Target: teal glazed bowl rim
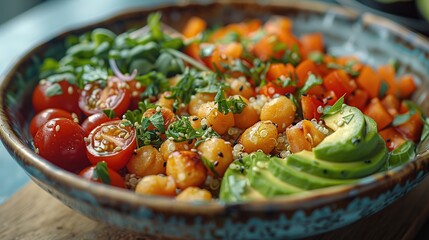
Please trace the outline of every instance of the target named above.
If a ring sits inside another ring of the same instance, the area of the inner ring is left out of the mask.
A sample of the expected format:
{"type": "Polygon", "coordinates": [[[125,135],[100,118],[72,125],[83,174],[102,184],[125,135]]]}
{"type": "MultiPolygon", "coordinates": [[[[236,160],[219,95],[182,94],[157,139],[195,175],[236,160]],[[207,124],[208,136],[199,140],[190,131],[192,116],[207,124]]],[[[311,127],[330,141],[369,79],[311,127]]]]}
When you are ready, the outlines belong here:
{"type": "MultiPolygon", "coordinates": [[[[419,50],[410,52],[425,61],[421,64],[427,67],[429,63],[429,41],[422,37],[388,20],[369,14],[358,15],[355,11],[323,3],[309,2],[268,1],[242,1],[200,2],[187,1],[150,8],[134,9],[95,23],[60,34],[56,37],[34,48],[12,65],[0,80],[0,136],[3,143],[12,156],[26,171],[37,184],[72,208],[92,218],[120,227],[151,235],[184,238],[255,238],[304,237],[332,230],[351,223],[380,210],[410,190],[424,178],[429,171],[429,154],[424,146],[414,160],[400,167],[365,178],[355,184],[332,187],[301,194],[264,201],[257,201],[237,203],[224,203],[219,201],[187,203],[164,197],[142,196],[129,191],[90,182],[55,166],[40,157],[32,150],[31,139],[27,131],[32,112],[31,108],[25,105],[24,100],[28,103],[31,98],[31,90],[36,82],[19,77],[24,71],[35,67],[35,56],[43,56],[52,46],[61,41],[69,34],[78,34],[99,26],[105,27],[118,26],[128,28],[127,21],[142,22],[148,13],[158,10],[166,14],[171,22],[178,13],[188,16],[195,14],[204,14],[204,9],[215,11],[227,11],[221,9],[234,9],[243,13],[246,17],[271,13],[276,14],[305,12],[318,15],[329,14],[345,21],[354,22],[358,21],[367,32],[379,29],[390,34],[392,41],[401,46],[401,51],[406,48],[419,50]]],[[[418,68],[414,74],[420,76],[422,86],[413,98],[424,106],[425,113],[429,109],[426,90],[429,79],[425,81],[422,73],[418,68]]]]}

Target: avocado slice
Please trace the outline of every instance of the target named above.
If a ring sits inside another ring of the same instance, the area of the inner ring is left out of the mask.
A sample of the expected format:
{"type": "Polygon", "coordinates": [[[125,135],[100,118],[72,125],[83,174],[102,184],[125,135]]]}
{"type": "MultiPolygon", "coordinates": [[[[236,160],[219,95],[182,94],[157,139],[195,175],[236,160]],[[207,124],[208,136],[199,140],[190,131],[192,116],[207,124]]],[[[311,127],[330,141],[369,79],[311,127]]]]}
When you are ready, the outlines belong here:
{"type": "Polygon", "coordinates": [[[375,121],[367,117],[358,109],[354,107],[343,105],[342,110],[337,113],[327,117],[324,119],[327,126],[334,131],[331,135],[327,136],[320,144],[313,149],[316,158],[334,162],[350,162],[355,161],[370,153],[375,149],[374,138],[377,134],[377,129],[375,121]]]}
{"type": "Polygon", "coordinates": [[[219,196],[221,200],[228,202],[237,202],[249,200],[261,199],[265,199],[265,197],[257,191],[250,186],[248,180],[245,175],[236,170],[237,169],[228,168],[223,178],[222,182],[219,196]]]}
{"type": "Polygon", "coordinates": [[[380,136],[376,135],[375,139],[377,140],[374,145],[376,146],[372,154],[353,162],[331,162],[319,159],[310,151],[303,151],[289,156],[287,160],[287,165],[295,168],[307,173],[321,177],[324,177],[334,179],[350,179],[366,177],[367,176],[378,171],[385,163],[388,157],[388,151],[383,140],[380,136]]]}
{"type": "Polygon", "coordinates": [[[250,161],[251,169],[247,171],[247,176],[250,185],[256,190],[266,197],[272,197],[282,195],[288,195],[299,192],[304,191],[304,190],[284,182],[275,177],[267,168],[269,162],[271,158],[267,155],[261,152],[257,152],[243,158],[243,162],[250,161]]]}
{"type": "Polygon", "coordinates": [[[338,185],[352,183],[357,181],[357,179],[331,179],[323,177],[316,176],[302,171],[298,168],[296,168],[287,164],[287,160],[273,157],[269,163],[268,168],[271,173],[282,181],[300,188],[308,190],[321,188],[338,185]]]}

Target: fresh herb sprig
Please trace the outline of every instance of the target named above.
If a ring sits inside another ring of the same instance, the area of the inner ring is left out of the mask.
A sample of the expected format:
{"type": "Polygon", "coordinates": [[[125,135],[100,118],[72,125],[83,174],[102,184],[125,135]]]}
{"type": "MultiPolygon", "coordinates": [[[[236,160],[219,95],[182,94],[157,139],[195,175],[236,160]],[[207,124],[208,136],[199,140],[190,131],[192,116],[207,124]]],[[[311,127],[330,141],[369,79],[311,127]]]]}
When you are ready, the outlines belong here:
{"type": "Polygon", "coordinates": [[[338,99],[332,106],[326,106],[323,111],[323,113],[321,117],[322,118],[332,115],[333,115],[341,111],[342,107],[344,103],[344,95],[338,99]]]}
{"type": "Polygon", "coordinates": [[[218,111],[226,115],[231,112],[235,114],[241,113],[243,110],[245,106],[248,106],[240,96],[237,100],[237,98],[229,97],[228,100],[225,96],[225,93],[223,89],[224,88],[219,88],[214,100],[217,105],[218,111]]]}
{"type": "Polygon", "coordinates": [[[190,120],[188,116],[182,116],[181,118],[171,124],[166,131],[166,135],[169,139],[170,137],[176,142],[182,142],[186,141],[197,140],[195,144],[197,146],[203,141],[208,138],[215,137],[219,137],[219,135],[211,128],[204,125],[197,129],[194,129],[191,124],[190,120]]]}
{"type": "Polygon", "coordinates": [[[106,162],[104,161],[97,163],[94,169],[92,178],[96,181],[100,180],[102,183],[109,184],[111,183],[111,180],[108,172],[108,168],[106,162]]]}

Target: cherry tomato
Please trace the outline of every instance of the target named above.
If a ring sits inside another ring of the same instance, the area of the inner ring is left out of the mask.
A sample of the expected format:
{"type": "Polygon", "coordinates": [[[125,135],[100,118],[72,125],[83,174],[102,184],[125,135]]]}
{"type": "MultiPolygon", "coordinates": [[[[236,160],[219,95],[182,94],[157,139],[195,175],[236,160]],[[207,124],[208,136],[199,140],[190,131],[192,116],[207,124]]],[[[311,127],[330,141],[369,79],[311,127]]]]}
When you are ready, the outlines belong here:
{"type": "Polygon", "coordinates": [[[138,102],[142,100],[141,98],[141,94],[146,90],[145,86],[141,86],[143,85],[138,81],[136,80],[132,80],[128,82],[131,94],[131,100],[129,108],[132,109],[137,109],[138,107],[138,102]]]}
{"type": "Polygon", "coordinates": [[[78,101],[80,94],[80,89],[76,86],[71,84],[66,80],[55,83],[50,82],[42,79],[36,87],[33,92],[32,101],[35,112],[37,113],[45,109],[52,108],[58,108],[66,111],[71,113],[75,113],[79,115],[81,111],[78,105],[78,101]]]}
{"type": "Polygon", "coordinates": [[[79,175],[88,180],[96,182],[103,183],[113,186],[121,188],[125,188],[125,182],[121,175],[114,170],[106,166],[101,165],[105,162],[100,162],[95,166],[91,166],[84,169],[79,173],[79,175]]]}
{"type": "Polygon", "coordinates": [[[109,167],[115,170],[119,170],[125,166],[131,157],[136,147],[136,130],[131,126],[124,126],[122,120],[117,120],[104,123],[92,130],[88,137],[88,141],[86,147],[87,156],[93,165],[96,165],[98,162],[105,161],[109,167]]]}
{"type": "Polygon", "coordinates": [[[110,109],[114,111],[117,116],[121,116],[127,109],[130,103],[130,93],[129,86],[124,82],[116,78],[110,78],[107,83],[107,86],[103,87],[101,82],[93,82],[86,85],[81,93],[79,100],[79,106],[82,111],[88,116],[97,113],[104,111],[102,110],[110,109]]]}
{"type": "Polygon", "coordinates": [[[85,132],[85,135],[88,136],[92,130],[103,123],[108,122],[114,120],[119,120],[118,116],[112,119],[111,119],[103,112],[99,112],[101,113],[96,113],[92,115],[89,116],[81,125],[81,126],[85,132]]]}
{"type": "MultiPolygon", "coordinates": [[[[73,116],[69,112],[59,109],[54,108],[50,108],[41,111],[33,117],[30,123],[30,134],[34,137],[38,129],[44,124],[50,120],[56,118],[67,118],[73,120],[74,120],[73,116]]],[[[75,118],[78,122],[77,116],[76,115],[75,118]]]]}
{"type": "Polygon", "coordinates": [[[82,128],[78,124],[71,120],[66,118],[56,118],[50,120],[39,128],[34,138],[34,144],[36,151],[38,154],[52,163],[66,170],[73,172],[78,172],[85,167],[90,165],[86,153],[85,141],[84,140],[85,134],[82,128]]]}

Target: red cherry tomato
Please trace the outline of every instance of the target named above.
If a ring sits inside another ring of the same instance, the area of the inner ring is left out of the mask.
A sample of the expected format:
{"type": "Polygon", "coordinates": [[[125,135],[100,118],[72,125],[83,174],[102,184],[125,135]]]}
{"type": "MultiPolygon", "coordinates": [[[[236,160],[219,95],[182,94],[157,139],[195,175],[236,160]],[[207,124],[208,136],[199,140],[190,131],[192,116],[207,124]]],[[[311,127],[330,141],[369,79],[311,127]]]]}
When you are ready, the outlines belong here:
{"type": "Polygon", "coordinates": [[[130,93],[129,86],[125,82],[121,81],[116,78],[110,78],[107,83],[107,86],[103,87],[100,82],[93,82],[86,85],[83,90],[80,96],[79,101],[79,106],[82,111],[88,116],[97,113],[104,111],[102,110],[110,109],[114,111],[117,116],[121,116],[128,109],[130,102],[130,93]]]}
{"type": "Polygon", "coordinates": [[[141,86],[143,85],[138,81],[136,80],[132,80],[128,82],[128,84],[130,88],[131,96],[131,100],[129,108],[133,110],[138,108],[138,102],[142,100],[141,98],[141,94],[146,90],[145,86],[141,86]]]}
{"type": "Polygon", "coordinates": [[[34,137],[38,129],[44,124],[50,120],[56,118],[67,118],[73,120],[73,115],[68,112],[60,109],[50,108],[51,109],[47,109],[43,110],[37,114],[33,117],[30,123],[30,134],[34,137]]]}
{"type": "Polygon", "coordinates": [[[118,116],[112,119],[111,119],[103,112],[99,112],[101,113],[96,113],[88,117],[81,125],[81,126],[85,132],[85,135],[88,136],[92,130],[103,123],[108,122],[114,120],[119,120],[118,116]]]}
{"type": "Polygon", "coordinates": [[[91,166],[84,169],[79,173],[79,175],[88,180],[96,182],[103,183],[121,188],[125,188],[125,182],[121,175],[116,172],[116,171],[106,166],[101,165],[105,162],[100,162],[95,166],[91,166]]]}
{"type": "Polygon", "coordinates": [[[43,79],[36,87],[33,92],[32,101],[35,112],[37,113],[45,109],[52,108],[56,108],[64,110],[71,113],[75,113],[79,115],[81,111],[78,105],[78,102],[80,94],[80,89],[76,86],[71,84],[66,80],[61,81],[56,83],[52,83],[43,79]]]}
{"type": "Polygon", "coordinates": [[[104,123],[92,130],[88,137],[89,140],[86,147],[87,151],[87,155],[92,164],[95,165],[99,162],[105,161],[109,167],[115,170],[118,170],[124,167],[133,154],[136,147],[136,130],[131,126],[125,126],[122,124],[122,120],[117,120],[104,123]]]}
{"type": "Polygon", "coordinates": [[[90,165],[86,153],[86,148],[84,139],[85,135],[83,129],[78,124],[67,118],[56,118],[49,121],[39,128],[34,138],[34,145],[39,155],[56,165],[66,170],[73,172],[77,172],[90,165]]]}

